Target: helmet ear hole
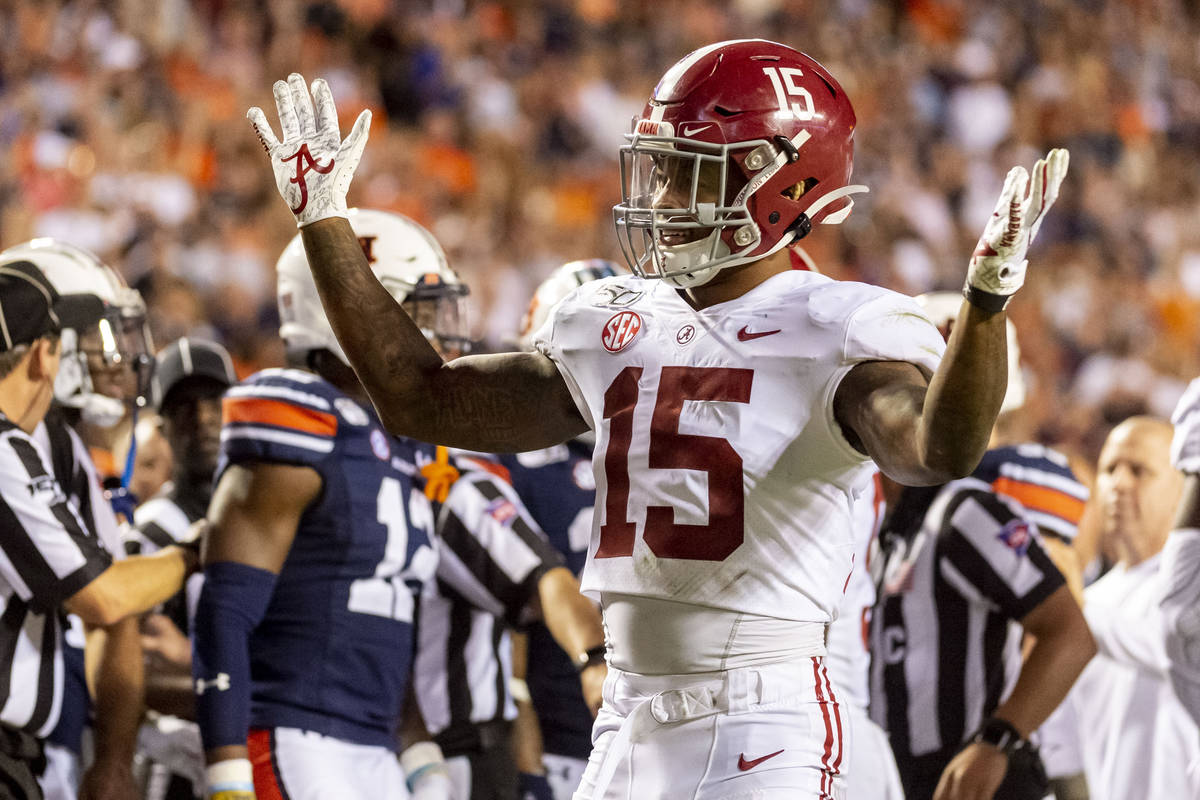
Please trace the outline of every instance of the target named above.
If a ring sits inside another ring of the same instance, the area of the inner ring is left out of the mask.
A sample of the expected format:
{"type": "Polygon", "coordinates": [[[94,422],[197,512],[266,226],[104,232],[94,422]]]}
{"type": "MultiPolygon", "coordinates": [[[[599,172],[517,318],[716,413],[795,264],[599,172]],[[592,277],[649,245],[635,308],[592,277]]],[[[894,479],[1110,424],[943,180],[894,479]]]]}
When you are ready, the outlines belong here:
{"type": "Polygon", "coordinates": [[[819,183],[818,179],[810,177],[803,180],[784,189],[780,194],[791,200],[797,201],[819,183]]]}

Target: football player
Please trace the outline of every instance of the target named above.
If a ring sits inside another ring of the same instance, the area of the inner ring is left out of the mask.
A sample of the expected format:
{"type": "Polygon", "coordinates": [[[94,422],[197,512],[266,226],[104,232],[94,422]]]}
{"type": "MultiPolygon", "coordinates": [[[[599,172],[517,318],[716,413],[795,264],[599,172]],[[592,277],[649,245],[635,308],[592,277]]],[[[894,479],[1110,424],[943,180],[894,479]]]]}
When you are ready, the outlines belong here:
{"type": "Polygon", "coordinates": [[[849,213],[854,112],[844,90],[819,63],[788,47],[758,39],[706,45],[667,70],[621,151],[625,198],[614,213],[634,276],[590,282],[560,304],[534,338],[536,352],[442,359],[372,273],[346,217],[345,194],[366,142],[370,114],[364,111],[343,141],[329,87],[294,74],[274,87],[284,140],[277,139],[260,108],[249,113],[275,170],[277,186],[295,217],[332,326],[390,431],[488,452],[539,450],[593,429],[598,506],[582,588],[603,603],[610,670],[587,769],[575,797],[815,797],[840,792],[844,726],[824,667],[825,633],[851,566],[851,497],[870,475],[872,457],[884,472],[908,484],[936,484],[971,473],[983,452],[1005,389],[1004,307],[1024,281],[1026,250],[1066,174],[1067,154],[1056,150],[1029,173],[1014,167],[968,268],[963,311],[948,346],[912,299],[882,289],[791,269],[786,247],[820,223],[840,223],[849,213]]]}
{"type": "MultiPolygon", "coordinates": [[[[282,254],[277,265],[281,331],[293,362],[311,368],[261,372],[226,394],[219,484],[208,515],[212,522],[206,575],[224,582],[215,587],[207,580],[197,614],[195,666],[200,723],[209,762],[209,791],[217,796],[227,784],[268,797],[280,790],[292,798],[391,796],[408,788],[421,798],[447,791],[441,751],[426,741],[409,746],[397,768],[391,742],[414,653],[412,622],[418,592],[423,610],[442,596],[465,599],[515,625],[537,602],[563,644],[581,652],[602,641],[599,619],[579,621],[578,585],[543,541],[512,490],[485,473],[458,476],[441,449],[384,435],[325,318],[298,237],[282,254]],[[267,468],[294,473],[274,486],[279,493],[259,494],[260,476],[240,477],[267,468]],[[319,601],[330,627],[312,624],[298,632],[295,621],[316,613],[305,604],[319,601]],[[247,519],[276,519],[274,530],[252,535],[247,519]],[[303,655],[324,639],[322,659],[303,655]],[[221,609],[240,609],[233,622],[221,609]],[[242,664],[230,661],[227,653],[241,654],[242,664]],[[429,538],[436,514],[438,538],[429,538]],[[264,585],[246,589],[253,577],[264,585]],[[250,485],[236,494],[240,480],[250,485]]],[[[466,342],[461,304],[465,291],[429,233],[403,216],[358,209],[352,215],[360,246],[381,280],[441,349],[458,350],[466,342]]],[[[422,653],[432,628],[423,621],[422,653]]],[[[463,782],[473,784],[469,767],[463,782]]]]}
{"type": "MultiPolygon", "coordinates": [[[[33,435],[51,457],[54,474],[83,516],[87,534],[100,539],[115,558],[123,555],[117,519],[102,490],[99,472],[76,426],[108,431],[130,416],[130,408],[143,401],[149,373],[149,339],[145,322],[145,306],[139,294],[127,286],[119,273],[87,251],[64,242],[42,238],[17,245],[0,253],[0,263],[8,264],[26,261],[36,264],[60,293],[91,295],[99,299],[105,311],[97,323],[81,329],[63,329],[61,366],[54,385],[55,405],[33,435]]],[[[96,746],[93,764],[80,776],[83,735],[92,706],[85,670],[84,624],[72,615],[64,636],[63,661],[64,696],[60,721],[47,742],[47,768],[40,781],[49,800],[79,797],[90,798],[127,797],[132,790],[132,758],[143,699],[143,672],[136,617],[86,632],[87,662],[95,690],[93,724],[96,746]]],[[[158,580],[169,589],[159,600],[179,589],[183,575],[195,565],[195,556],[188,548],[172,547],[158,557],[161,568],[158,580]]],[[[129,613],[143,611],[158,602],[140,603],[145,586],[127,586],[120,590],[129,613]]]]}

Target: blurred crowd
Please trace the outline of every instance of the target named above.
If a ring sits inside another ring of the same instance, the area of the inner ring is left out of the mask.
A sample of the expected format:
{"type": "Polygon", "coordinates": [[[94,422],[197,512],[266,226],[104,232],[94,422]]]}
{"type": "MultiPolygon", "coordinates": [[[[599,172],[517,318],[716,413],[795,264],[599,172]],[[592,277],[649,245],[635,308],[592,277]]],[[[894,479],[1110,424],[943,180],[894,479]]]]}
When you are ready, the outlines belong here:
{"type": "Polygon", "coordinates": [[[653,4],[625,0],[8,0],[0,9],[0,247],[46,234],[100,253],[147,296],[155,339],[162,345],[185,333],[217,338],[231,348],[241,374],[283,362],[274,301],[273,263],[295,230],[275,191],[268,164],[243,115],[251,104],[271,108],[270,84],[294,71],[327,78],[348,123],[362,106],[376,112],[370,142],[349,199],[356,205],[400,211],[432,229],[472,289],[473,331],[486,348],[508,347],[532,289],[553,267],[571,258],[620,257],[609,211],[620,195],[616,148],[661,71],[692,48],[725,38],[760,37],[783,41],[821,60],[848,90],[859,117],[854,181],[871,187],[846,225],[821,228],[802,244],[823,271],[912,293],[956,287],[1008,166],[1031,163],[1052,145],[1071,148],[1071,176],[1031,255],[1030,285],[1014,303],[1034,437],[1093,459],[1110,425],[1140,410],[1165,416],[1200,363],[1200,5],[1190,0],[899,0],[659,0],[653,4]]]}

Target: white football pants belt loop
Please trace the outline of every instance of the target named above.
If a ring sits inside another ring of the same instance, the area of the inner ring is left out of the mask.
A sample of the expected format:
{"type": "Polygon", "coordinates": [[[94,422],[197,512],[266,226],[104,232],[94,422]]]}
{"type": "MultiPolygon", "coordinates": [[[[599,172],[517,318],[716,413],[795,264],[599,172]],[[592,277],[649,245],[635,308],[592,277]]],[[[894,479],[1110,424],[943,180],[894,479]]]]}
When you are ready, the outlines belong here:
{"type": "Polygon", "coordinates": [[[597,776],[592,795],[593,800],[602,800],[622,757],[628,753],[630,744],[635,744],[647,733],[662,725],[676,724],[729,710],[728,705],[728,695],[714,683],[661,692],[643,700],[627,715],[609,744],[597,776]]]}
{"type": "MultiPolygon", "coordinates": [[[[591,796],[592,800],[602,800],[622,758],[627,755],[632,756],[629,745],[635,744],[647,734],[662,726],[673,725],[721,713],[739,714],[748,711],[757,704],[779,700],[779,687],[789,685],[788,679],[801,669],[798,655],[796,659],[757,666],[740,667],[724,671],[710,679],[682,688],[659,691],[640,701],[625,718],[608,746],[598,771],[591,796]]],[[[618,682],[656,682],[670,678],[663,676],[643,677],[611,667],[603,689],[605,704],[614,705],[618,682]]],[[[824,646],[819,644],[803,657],[805,664],[808,658],[823,656],[824,646]]],[[[690,676],[672,676],[682,682],[690,676]]]]}

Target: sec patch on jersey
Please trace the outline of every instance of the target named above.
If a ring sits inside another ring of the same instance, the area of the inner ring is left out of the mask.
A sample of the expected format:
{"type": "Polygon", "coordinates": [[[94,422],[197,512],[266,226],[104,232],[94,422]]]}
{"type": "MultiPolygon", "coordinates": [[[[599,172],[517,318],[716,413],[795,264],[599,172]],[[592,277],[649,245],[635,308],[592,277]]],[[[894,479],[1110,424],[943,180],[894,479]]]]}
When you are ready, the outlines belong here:
{"type": "Polygon", "coordinates": [[[623,311],[614,315],[607,321],[602,330],[601,341],[606,350],[612,353],[619,352],[630,345],[644,326],[640,315],[632,311],[623,311]]]}

